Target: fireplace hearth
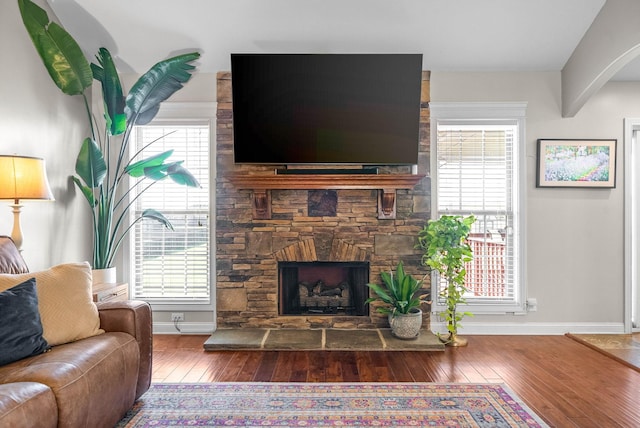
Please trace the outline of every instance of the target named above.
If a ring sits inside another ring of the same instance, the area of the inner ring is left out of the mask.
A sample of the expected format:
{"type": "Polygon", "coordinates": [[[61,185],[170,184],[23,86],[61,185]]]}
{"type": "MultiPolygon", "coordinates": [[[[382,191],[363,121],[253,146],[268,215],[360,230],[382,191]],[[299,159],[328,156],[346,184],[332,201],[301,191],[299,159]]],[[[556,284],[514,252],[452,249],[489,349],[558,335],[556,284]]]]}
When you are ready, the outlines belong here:
{"type": "Polygon", "coordinates": [[[369,262],[280,262],[278,266],[279,276],[279,315],[327,315],[368,316],[368,305],[364,305],[368,296],[369,262]]]}

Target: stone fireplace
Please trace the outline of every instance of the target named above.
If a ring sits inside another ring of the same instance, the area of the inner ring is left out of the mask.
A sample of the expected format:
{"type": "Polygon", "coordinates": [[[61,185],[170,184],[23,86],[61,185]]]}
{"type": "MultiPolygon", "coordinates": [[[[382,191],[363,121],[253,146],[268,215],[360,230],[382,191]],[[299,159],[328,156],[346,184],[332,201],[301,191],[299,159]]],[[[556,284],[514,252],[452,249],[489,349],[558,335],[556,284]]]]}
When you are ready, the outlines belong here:
{"type": "MultiPolygon", "coordinates": [[[[283,187],[259,192],[238,185],[229,178],[237,173],[253,176],[272,175],[274,167],[254,165],[234,165],[233,148],[230,72],[220,72],[218,76],[216,212],[216,270],[217,323],[219,328],[317,328],[370,329],[388,326],[387,318],[362,303],[370,296],[366,282],[380,283],[380,272],[392,270],[401,259],[407,271],[421,278],[427,272],[420,264],[421,252],[415,248],[417,234],[430,216],[430,181],[427,176],[409,188],[390,189],[362,188],[327,187],[326,191],[283,187]],[[393,215],[381,215],[379,207],[382,197],[393,197],[393,215]],[[318,267],[329,270],[318,276],[318,267]],[[283,278],[289,288],[282,292],[283,278]]],[[[429,72],[423,72],[419,157],[420,161],[419,174],[428,174],[429,156],[429,72]]],[[[410,167],[380,166],[380,174],[411,174],[410,167]]],[[[429,317],[424,317],[425,328],[429,327],[429,317]]]]}

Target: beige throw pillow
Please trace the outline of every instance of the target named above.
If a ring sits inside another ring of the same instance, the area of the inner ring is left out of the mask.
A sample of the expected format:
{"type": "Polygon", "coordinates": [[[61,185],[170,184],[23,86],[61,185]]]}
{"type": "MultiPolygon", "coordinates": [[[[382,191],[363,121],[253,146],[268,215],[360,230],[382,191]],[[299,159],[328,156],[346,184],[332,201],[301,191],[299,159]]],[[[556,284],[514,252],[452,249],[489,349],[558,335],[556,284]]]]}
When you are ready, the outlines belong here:
{"type": "Polygon", "coordinates": [[[95,304],[92,300],[92,276],[89,262],[58,265],[43,271],[20,274],[0,274],[0,292],[19,284],[30,278],[36,278],[36,284],[39,310],[43,329],[43,336],[51,346],[62,344],[103,333],[100,327],[99,315],[95,304]]]}

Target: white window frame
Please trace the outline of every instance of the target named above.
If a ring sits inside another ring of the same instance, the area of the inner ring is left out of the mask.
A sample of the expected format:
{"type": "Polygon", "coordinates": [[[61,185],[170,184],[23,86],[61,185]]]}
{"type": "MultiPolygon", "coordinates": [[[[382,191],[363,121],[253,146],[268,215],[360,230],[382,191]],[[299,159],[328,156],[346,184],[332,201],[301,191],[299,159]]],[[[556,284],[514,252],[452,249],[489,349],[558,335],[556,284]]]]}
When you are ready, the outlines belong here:
{"type": "Polygon", "coordinates": [[[624,283],[624,334],[640,332],[640,286],[638,282],[640,262],[638,264],[640,219],[638,221],[639,203],[637,197],[640,193],[640,178],[637,171],[640,164],[640,154],[638,150],[640,142],[640,118],[624,118],[624,192],[625,206],[624,225],[624,264],[625,268],[624,283]]]}
{"type": "MultiPolygon", "coordinates": [[[[176,124],[187,124],[191,122],[207,122],[209,126],[209,209],[210,213],[209,232],[210,251],[209,264],[209,288],[209,303],[196,303],[180,302],[175,304],[153,301],[148,301],[155,311],[215,311],[216,303],[216,273],[215,262],[216,258],[215,231],[216,223],[215,219],[216,203],[215,199],[216,175],[216,140],[215,127],[216,103],[202,102],[185,103],[181,102],[166,102],[161,104],[159,112],[151,123],[162,122],[176,124]]],[[[120,257],[119,264],[122,268],[124,273],[124,280],[129,283],[129,287],[133,288],[132,263],[134,259],[133,253],[134,249],[132,243],[133,236],[129,234],[123,245],[123,250],[120,257]]]]}
{"type": "MultiPolygon", "coordinates": [[[[438,125],[463,124],[467,125],[480,124],[509,124],[518,126],[518,140],[513,149],[513,157],[517,165],[517,174],[514,174],[514,192],[516,192],[514,207],[514,231],[516,238],[517,263],[513,299],[501,301],[483,301],[479,299],[468,298],[463,310],[478,314],[489,314],[526,313],[526,283],[525,224],[525,199],[526,165],[525,134],[526,102],[430,102],[431,128],[431,161],[430,168],[433,185],[431,197],[432,207],[432,218],[436,218],[438,214],[437,175],[437,135],[438,125]]],[[[434,312],[440,312],[447,308],[434,294],[432,308],[434,312]]],[[[436,284],[436,279],[432,277],[432,284],[436,284]]],[[[433,286],[433,293],[437,293],[433,286]]]]}

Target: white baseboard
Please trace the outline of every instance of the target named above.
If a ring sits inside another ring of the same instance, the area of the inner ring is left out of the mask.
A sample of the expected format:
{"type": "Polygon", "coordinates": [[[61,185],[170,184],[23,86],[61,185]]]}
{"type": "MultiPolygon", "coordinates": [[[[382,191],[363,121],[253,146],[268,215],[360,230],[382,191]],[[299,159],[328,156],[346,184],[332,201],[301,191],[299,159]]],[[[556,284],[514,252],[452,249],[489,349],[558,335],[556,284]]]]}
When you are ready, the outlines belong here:
{"type": "MultiPolygon", "coordinates": [[[[591,322],[579,323],[495,323],[472,322],[465,320],[462,327],[458,332],[463,335],[563,335],[567,333],[588,334],[624,334],[624,323],[595,323],[591,322]]],[[[445,323],[432,321],[431,327],[432,331],[444,333],[447,331],[445,323]]]]}
{"type": "Polygon", "coordinates": [[[179,332],[175,327],[173,322],[153,322],[153,334],[210,334],[215,330],[215,326],[213,322],[179,322],[178,324],[179,332]]]}

